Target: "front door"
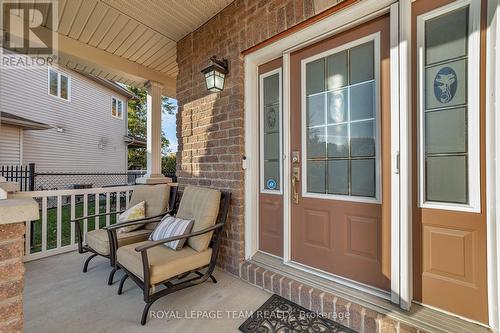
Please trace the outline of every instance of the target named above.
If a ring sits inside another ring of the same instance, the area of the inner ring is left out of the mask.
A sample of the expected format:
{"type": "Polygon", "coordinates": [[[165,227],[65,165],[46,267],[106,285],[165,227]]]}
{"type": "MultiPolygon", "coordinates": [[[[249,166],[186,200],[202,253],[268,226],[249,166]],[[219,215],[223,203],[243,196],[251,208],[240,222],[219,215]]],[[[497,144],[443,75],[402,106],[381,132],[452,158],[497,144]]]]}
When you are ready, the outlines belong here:
{"type": "Polygon", "coordinates": [[[291,78],[291,168],[292,172],[291,261],[303,265],[384,290],[390,291],[390,132],[389,16],[384,16],[293,53],[290,58],[291,78]]]}
{"type": "Polygon", "coordinates": [[[413,77],[413,148],[413,200],[414,298],[419,302],[486,323],[488,319],[487,301],[485,181],[485,28],[486,1],[419,0],[412,3],[413,77]]]}

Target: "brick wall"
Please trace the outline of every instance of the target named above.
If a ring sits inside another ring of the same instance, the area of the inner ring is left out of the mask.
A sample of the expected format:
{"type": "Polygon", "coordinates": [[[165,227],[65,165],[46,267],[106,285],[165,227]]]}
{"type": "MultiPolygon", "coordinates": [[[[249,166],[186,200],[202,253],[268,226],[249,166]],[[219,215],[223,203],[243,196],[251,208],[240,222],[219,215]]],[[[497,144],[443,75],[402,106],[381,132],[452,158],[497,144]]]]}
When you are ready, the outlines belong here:
{"type": "Polygon", "coordinates": [[[22,332],[23,328],[23,306],[24,266],[22,260],[24,253],[24,239],[25,227],[24,222],[13,224],[0,224],[0,332],[22,332]]]}
{"type": "MultiPolygon", "coordinates": [[[[221,248],[221,255],[219,263],[224,269],[234,274],[238,274],[239,264],[244,258],[244,173],[241,167],[241,158],[244,154],[244,59],[240,52],[295,25],[316,14],[314,0],[236,0],[199,29],[183,38],[177,45],[177,59],[179,70],[177,81],[177,96],[179,107],[177,122],[177,133],[179,145],[177,172],[180,190],[187,184],[206,186],[232,191],[233,197],[228,222],[221,248]],[[209,64],[209,58],[213,55],[228,58],[230,72],[226,79],[224,92],[218,93],[210,93],[206,90],[203,75],[199,72],[209,64]]],[[[325,9],[325,0],[321,0],[321,8],[325,9]]],[[[339,0],[329,0],[333,4],[339,0]]]]}

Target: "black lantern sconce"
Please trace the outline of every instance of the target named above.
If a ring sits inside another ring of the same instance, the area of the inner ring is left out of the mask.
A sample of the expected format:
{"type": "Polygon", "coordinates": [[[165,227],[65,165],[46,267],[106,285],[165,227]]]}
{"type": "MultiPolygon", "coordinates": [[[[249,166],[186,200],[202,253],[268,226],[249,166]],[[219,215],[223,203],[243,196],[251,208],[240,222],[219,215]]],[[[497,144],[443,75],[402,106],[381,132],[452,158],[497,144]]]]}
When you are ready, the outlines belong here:
{"type": "Polygon", "coordinates": [[[205,81],[207,89],[212,92],[221,92],[224,88],[224,83],[226,74],[228,74],[228,63],[227,59],[218,60],[215,55],[210,58],[213,64],[209,66],[201,71],[205,77],[205,81]]]}

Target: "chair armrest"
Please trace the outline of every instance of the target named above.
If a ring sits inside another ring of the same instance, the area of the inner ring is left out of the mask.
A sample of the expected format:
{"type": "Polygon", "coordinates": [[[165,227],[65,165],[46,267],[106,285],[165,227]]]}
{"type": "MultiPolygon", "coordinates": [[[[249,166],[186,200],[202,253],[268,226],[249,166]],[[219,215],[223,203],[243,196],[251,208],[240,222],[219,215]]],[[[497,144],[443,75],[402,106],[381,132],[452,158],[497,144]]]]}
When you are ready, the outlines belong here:
{"type": "Polygon", "coordinates": [[[97,214],[84,216],[85,217],[80,217],[69,221],[72,223],[74,223],[83,220],[95,217],[110,215],[115,214],[119,214],[124,212],[126,210],[124,210],[120,211],[110,212],[97,214]]]}
{"type": "Polygon", "coordinates": [[[149,223],[158,222],[162,220],[157,218],[162,217],[167,214],[171,213],[171,211],[167,211],[160,214],[143,218],[132,220],[125,222],[117,223],[110,226],[103,227],[102,229],[108,230],[112,230],[127,226],[139,224],[145,224],[149,223]]]}
{"type": "Polygon", "coordinates": [[[134,249],[138,252],[142,252],[153,247],[172,241],[178,240],[181,239],[188,238],[204,234],[215,230],[223,227],[225,223],[220,223],[211,227],[200,230],[196,232],[191,233],[184,235],[175,236],[155,241],[150,242],[146,244],[137,247],[134,249]]]}

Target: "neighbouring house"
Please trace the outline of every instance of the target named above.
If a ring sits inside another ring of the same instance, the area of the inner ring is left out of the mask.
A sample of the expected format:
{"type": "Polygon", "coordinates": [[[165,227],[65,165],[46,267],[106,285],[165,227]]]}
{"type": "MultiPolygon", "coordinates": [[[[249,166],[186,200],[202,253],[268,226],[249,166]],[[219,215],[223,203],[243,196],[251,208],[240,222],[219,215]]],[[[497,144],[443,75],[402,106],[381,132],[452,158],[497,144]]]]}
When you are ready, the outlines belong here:
{"type": "Polygon", "coordinates": [[[2,69],[0,81],[1,96],[0,103],[0,165],[11,165],[35,163],[37,171],[46,172],[127,172],[127,144],[135,142],[127,137],[127,102],[133,95],[124,88],[114,82],[58,66],[52,67],[35,67],[24,70],[16,70],[2,69]]]}

